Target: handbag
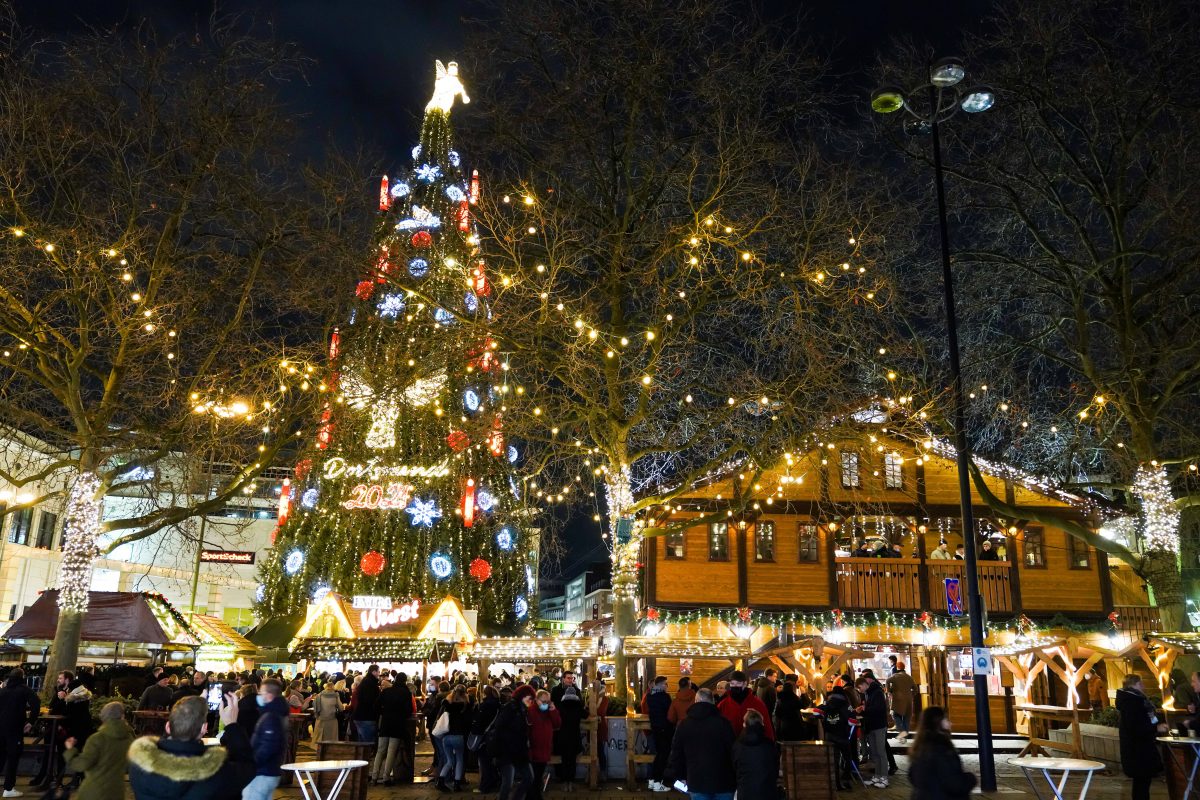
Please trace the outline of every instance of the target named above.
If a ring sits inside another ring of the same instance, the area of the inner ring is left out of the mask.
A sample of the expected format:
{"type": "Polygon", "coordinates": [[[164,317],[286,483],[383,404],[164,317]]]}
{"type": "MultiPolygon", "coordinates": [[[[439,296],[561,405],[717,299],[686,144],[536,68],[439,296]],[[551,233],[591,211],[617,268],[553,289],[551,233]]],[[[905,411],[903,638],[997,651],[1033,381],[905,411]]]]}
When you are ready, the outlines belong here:
{"type": "Polygon", "coordinates": [[[450,723],[448,711],[443,711],[437,720],[431,732],[431,736],[443,736],[448,734],[450,729],[450,723]]]}

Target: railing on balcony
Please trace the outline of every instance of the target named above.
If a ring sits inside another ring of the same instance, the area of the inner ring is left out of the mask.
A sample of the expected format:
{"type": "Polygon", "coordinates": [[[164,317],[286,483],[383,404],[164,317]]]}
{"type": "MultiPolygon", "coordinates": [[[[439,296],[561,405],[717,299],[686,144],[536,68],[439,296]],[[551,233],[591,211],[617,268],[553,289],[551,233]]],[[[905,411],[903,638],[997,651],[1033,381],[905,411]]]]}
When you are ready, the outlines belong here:
{"type": "Polygon", "coordinates": [[[1158,607],[1142,606],[1117,606],[1113,609],[1118,613],[1118,623],[1120,630],[1135,637],[1154,632],[1161,632],[1162,629],[1158,607]]]}
{"type": "MultiPolygon", "coordinates": [[[[924,564],[927,576],[927,601],[922,601],[922,563],[921,559],[837,558],[835,562],[838,605],[847,610],[938,611],[945,613],[945,578],[961,579],[961,596],[967,600],[967,590],[962,561],[926,560],[924,564]]],[[[1012,613],[1015,609],[1011,591],[1010,574],[1011,562],[979,562],[978,567],[979,589],[989,613],[1012,613]]]]}
{"type": "Polygon", "coordinates": [[[843,609],[870,610],[921,611],[920,572],[921,559],[837,558],[835,568],[839,604],[843,609]]]}
{"type": "MultiPolygon", "coordinates": [[[[977,562],[979,582],[979,591],[983,598],[986,609],[989,613],[1010,612],[1015,611],[1012,599],[1010,572],[1012,566],[1011,562],[977,562]]],[[[952,560],[928,560],[929,597],[933,606],[941,608],[944,613],[945,597],[945,578],[960,578],[961,595],[964,601],[964,613],[969,608],[967,586],[964,574],[964,562],[952,560]]]]}

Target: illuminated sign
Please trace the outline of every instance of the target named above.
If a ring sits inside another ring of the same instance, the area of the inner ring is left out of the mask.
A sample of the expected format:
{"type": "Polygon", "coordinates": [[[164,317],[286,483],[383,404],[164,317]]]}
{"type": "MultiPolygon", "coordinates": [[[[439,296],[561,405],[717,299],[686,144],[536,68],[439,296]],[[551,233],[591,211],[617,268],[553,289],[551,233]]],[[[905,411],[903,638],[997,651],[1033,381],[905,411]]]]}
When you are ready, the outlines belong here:
{"type": "Polygon", "coordinates": [[[420,600],[414,600],[409,603],[390,609],[373,608],[361,611],[361,625],[364,631],[372,631],[383,627],[415,621],[420,609],[420,600]]]}
{"type": "Polygon", "coordinates": [[[412,496],[413,487],[408,484],[394,482],[386,484],[356,484],[350,491],[350,499],[343,501],[341,505],[347,509],[373,509],[392,510],[406,508],[412,496]]]}
{"type": "Polygon", "coordinates": [[[390,610],[395,606],[392,598],[386,596],[356,595],[352,599],[352,608],[359,610],[377,609],[380,610],[390,610]]]}
{"type": "Polygon", "coordinates": [[[210,563],[220,563],[242,565],[255,565],[256,553],[252,551],[239,551],[207,550],[201,550],[200,559],[201,562],[210,563]]]}
{"type": "Polygon", "coordinates": [[[363,463],[348,463],[344,457],[332,457],[324,462],[323,471],[325,479],[334,480],[345,477],[364,479],[381,482],[389,478],[404,478],[408,477],[427,478],[447,477],[451,472],[447,461],[428,466],[422,466],[405,464],[387,465],[374,460],[363,463]]]}

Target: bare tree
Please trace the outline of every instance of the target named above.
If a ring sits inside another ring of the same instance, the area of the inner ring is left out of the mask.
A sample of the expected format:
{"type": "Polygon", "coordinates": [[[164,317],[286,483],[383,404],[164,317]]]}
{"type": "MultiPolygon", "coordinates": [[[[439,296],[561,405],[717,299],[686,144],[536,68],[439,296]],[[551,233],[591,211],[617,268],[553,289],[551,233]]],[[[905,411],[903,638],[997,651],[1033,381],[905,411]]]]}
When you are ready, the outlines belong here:
{"type": "MultiPolygon", "coordinates": [[[[1153,587],[1167,629],[1178,630],[1183,622],[1179,562],[1179,513],[1199,504],[1194,468],[1199,444],[1195,424],[1200,388],[1200,336],[1195,310],[1200,303],[1200,275],[1194,267],[1199,244],[1192,221],[1197,205],[1196,109],[1177,88],[1196,75],[1197,38],[1190,11],[1179,3],[1091,1],[1071,4],[1017,3],[996,15],[990,34],[968,44],[978,74],[997,88],[999,100],[986,123],[949,125],[948,176],[956,218],[955,248],[977,444],[983,451],[1054,477],[1072,487],[1120,492],[1136,513],[1097,534],[1080,525],[1070,531],[1103,551],[1122,557],[1153,587]]],[[[991,505],[1017,519],[1029,514],[990,496],[991,505]]],[[[913,154],[923,158],[926,143],[909,142],[913,154]]]]}
{"type": "Polygon", "coordinates": [[[317,170],[296,162],[292,150],[297,122],[275,96],[281,81],[300,79],[302,62],[289,48],[257,36],[242,22],[216,18],[192,37],[162,41],[147,27],[92,32],[67,42],[35,40],[5,15],[0,67],[0,421],[47,442],[56,454],[37,466],[5,464],[0,476],[18,486],[40,483],[66,496],[64,555],[60,576],[60,619],[50,671],[74,665],[94,557],[201,514],[211,513],[242,493],[295,437],[298,420],[312,418],[322,387],[307,364],[319,356],[332,282],[350,275],[351,245],[359,230],[345,198],[358,196],[340,161],[317,170]],[[101,520],[103,498],[114,493],[147,497],[131,515],[101,520]]]}
{"type": "Polygon", "coordinates": [[[494,152],[478,210],[486,235],[480,269],[498,293],[493,333],[510,359],[523,418],[512,431],[529,442],[533,465],[527,491],[542,500],[568,502],[600,484],[614,567],[616,635],[633,634],[643,537],[668,531],[653,524],[657,513],[712,471],[738,464],[748,478],[773,463],[790,439],[856,402],[877,377],[870,356],[889,288],[875,270],[874,215],[853,194],[849,169],[826,158],[816,139],[826,132],[816,84],[821,67],[801,43],[783,41],[720,1],[692,0],[682,3],[572,0],[493,7],[474,29],[473,61],[463,68],[474,100],[464,124],[494,152]]]}

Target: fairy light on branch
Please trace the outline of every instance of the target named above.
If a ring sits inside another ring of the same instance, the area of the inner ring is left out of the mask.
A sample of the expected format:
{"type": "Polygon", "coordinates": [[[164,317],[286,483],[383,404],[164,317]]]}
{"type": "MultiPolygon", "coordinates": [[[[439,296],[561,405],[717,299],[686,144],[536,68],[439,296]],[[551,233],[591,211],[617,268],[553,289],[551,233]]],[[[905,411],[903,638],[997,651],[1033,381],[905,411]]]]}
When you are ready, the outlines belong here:
{"type": "Polygon", "coordinates": [[[97,549],[96,543],[101,532],[102,502],[99,496],[101,481],[95,473],[87,471],[80,473],[72,485],[67,502],[63,541],[63,555],[60,573],[58,604],[63,611],[83,612],[87,609],[93,562],[97,549]]]}
{"type": "Polygon", "coordinates": [[[1132,493],[1138,498],[1142,511],[1144,532],[1149,550],[1158,550],[1168,552],[1178,552],[1180,544],[1178,531],[1180,518],[1166,473],[1165,468],[1155,465],[1140,465],[1137,470],[1131,488],[1132,493]]]}

